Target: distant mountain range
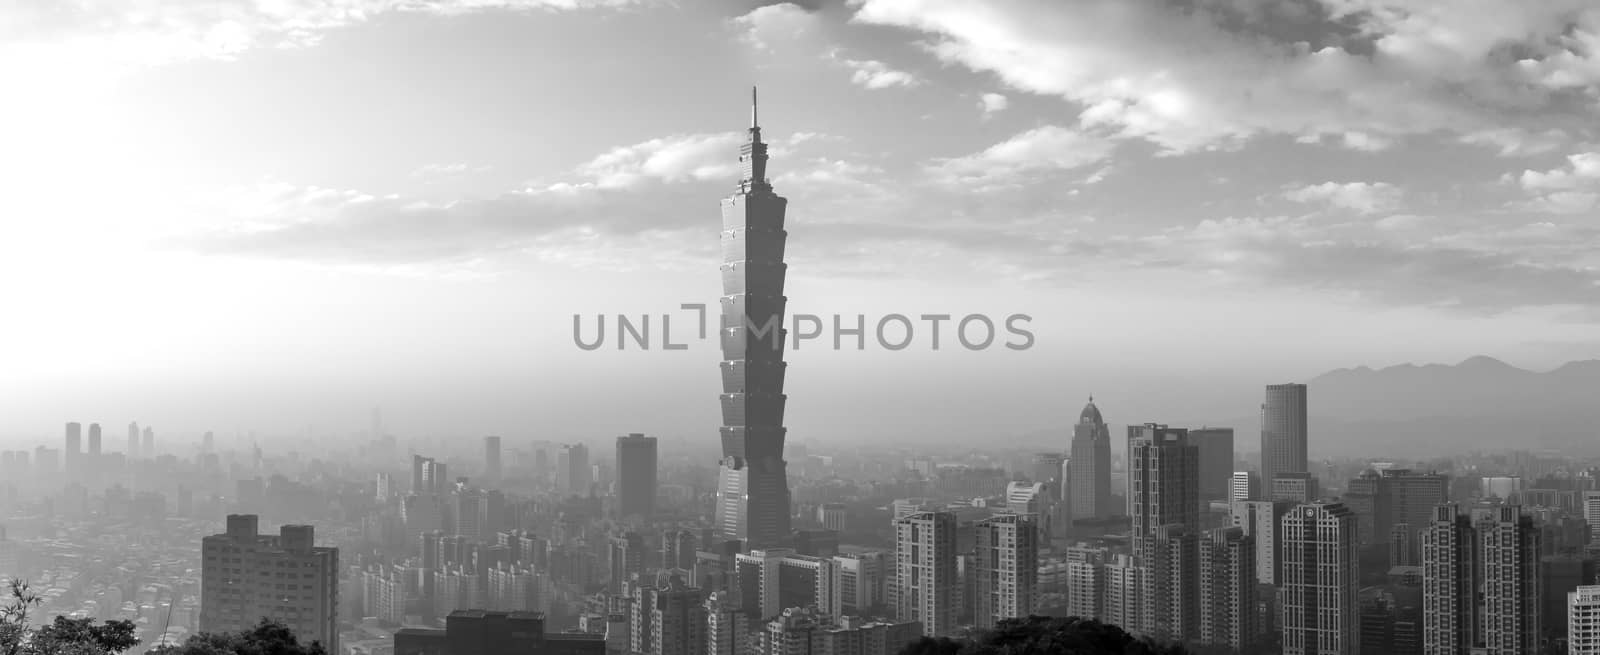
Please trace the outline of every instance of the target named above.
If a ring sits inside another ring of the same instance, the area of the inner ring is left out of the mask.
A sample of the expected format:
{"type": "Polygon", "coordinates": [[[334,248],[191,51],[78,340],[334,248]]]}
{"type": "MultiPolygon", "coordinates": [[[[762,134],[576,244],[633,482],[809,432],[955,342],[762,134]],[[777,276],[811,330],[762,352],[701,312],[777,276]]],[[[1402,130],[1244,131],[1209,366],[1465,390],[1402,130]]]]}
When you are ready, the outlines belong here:
{"type": "Polygon", "coordinates": [[[1455,365],[1399,365],[1376,370],[1365,367],[1335,370],[1307,380],[1311,447],[1314,453],[1409,457],[1435,456],[1469,449],[1554,448],[1600,453],[1600,360],[1570,362],[1550,372],[1536,372],[1518,368],[1491,357],[1476,356],[1455,365]]]}

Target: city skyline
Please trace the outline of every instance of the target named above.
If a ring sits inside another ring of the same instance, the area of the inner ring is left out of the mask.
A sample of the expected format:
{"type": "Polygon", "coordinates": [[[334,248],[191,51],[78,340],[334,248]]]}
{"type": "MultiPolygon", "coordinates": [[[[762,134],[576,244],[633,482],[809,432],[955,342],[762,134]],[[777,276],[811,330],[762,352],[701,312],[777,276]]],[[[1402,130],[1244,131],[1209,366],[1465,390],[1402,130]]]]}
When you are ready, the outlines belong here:
{"type": "Polygon", "coordinates": [[[1541,370],[1596,356],[1592,210],[1597,181],[1582,97],[1596,87],[1582,42],[1593,8],[1491,2],[1492,11],[1417,10],[1413,22],[1366,6],[1308,2],[1305,12],[1242,12],[1212,3],[1188,14],[1158,4],[1089,2],[1081,14],[1022,0],[973,7],[932,0],[746,4],[582,0],[429,1],[337,10],[313,3],[196,11],[158,2],[148,22],[107,4],[60,16],[20,4],[0,61],[18,91],[0,116],[14,252],[0,272],[21,284],[0,357],[12,365],[0,388],[21,410],[0,420],[0,434],[24,436],[79,413],[152,422],[178,433],[237,428],[276,431],[341,424],[370,404],[409,408],[394,423],[416,432],[500,433],[519,423],[585,431],[600,389],[558,371],[611,371],[660,434],[701,434],[716,416],[682,380],[703,379],[706,362],[692,354],[585,352],[571,346],[571,314],[658,314],[718,297],[714,229],[702,219],[733,173],[743,88],[760,83],[785,168],[776,181],[795,199],[794,313],[1029,313],[1038,341],[1027,353],[795,351],[790,428],[809,437],[859,438],[892,427],[938,440],[984,428],[1017,435],[1060,421],[1017,409],[1093,392],[1120,400],[1117,415],[1176,420],[1246,403],[1255,386],[1345,367],[1459,361],[1482,353],[1541,370]],[[939,373],[992,382],[979,392],[997,411],[981,420],[944,410],[962,396],[929,382],[939,373]],[[1139,319],[1156,312],[1186,317],[1182,332],[1139,319]],[[875,425],[836,416],[869,413],[875,425]]]}

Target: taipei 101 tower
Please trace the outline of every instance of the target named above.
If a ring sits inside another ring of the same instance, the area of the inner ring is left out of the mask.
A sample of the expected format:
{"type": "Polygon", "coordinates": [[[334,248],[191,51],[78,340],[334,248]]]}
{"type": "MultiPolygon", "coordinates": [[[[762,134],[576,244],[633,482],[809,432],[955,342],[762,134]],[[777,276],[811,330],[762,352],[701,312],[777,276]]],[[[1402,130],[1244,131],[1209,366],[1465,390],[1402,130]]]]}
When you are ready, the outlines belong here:
{"type": "Polygon", "coordinates": [[[770,548],[784,544],[790,536],[790,491],[786,480],[784,409],[786,398],[783,389],[786,364],[783,359],[785,298],[783,294],[786,266],[783,261],[786,237],[784,222],[787,200],[775,194],[766,176],[767,146],[761,139],[754,88],[748,140],[741,148],[742,177],[734,194],[722,201],[722,284],[720,338],[723,360],[721,364],[722,454],[715,521],[723,539],[742,540],[744,548],[770,548]]]}

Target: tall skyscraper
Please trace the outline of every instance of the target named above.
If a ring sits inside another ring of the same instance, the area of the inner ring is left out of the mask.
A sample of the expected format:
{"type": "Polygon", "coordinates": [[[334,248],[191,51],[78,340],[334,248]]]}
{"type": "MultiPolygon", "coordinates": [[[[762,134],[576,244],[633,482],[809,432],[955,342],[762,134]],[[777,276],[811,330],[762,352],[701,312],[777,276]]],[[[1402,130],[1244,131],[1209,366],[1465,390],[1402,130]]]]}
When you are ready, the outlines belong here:
{"type": "Polygon", "coordinates": [[[1038,567],[1039,530],[1032,516],[1021,514],[995,516],[978,522],[975,526],[975,619],[977,627],[988,630],[1004,619],[1028,617],[1034,613],[1038,567]]]}
{"type": "Polygon", "coordinates": [[[1476,573],[1474,568],[1476,543],[1470,517],[1462,513],[1458,505],[1446,504],[1435,507],[1433,520],[1426,525],[1421,535],[1423,576],[1423,644],[1425,655],[1467,655],[1476,640],[1476,573]]]}
{"type": "Polygon", "coordinates": [[[1265,402],[1261,407],[1261,458],[1260,469],[1263,485],[1270,488],[1278,473],[1308,473],[1307,448],[1307,387],[1302,384],[1280,384],[1266,386],[1265,402]]]}
{"type": "Polygon", "coordinates": [[[1523,514],[1518,505],[1502,505],[1494,508],[1492,515],[1476,522],[1474,527],[1478,534],[1479,571],[1482,593],[1482,641],[1488,655],[1539,655],[1541,634],[1540,559],[1540,532],[1531,516],[1523,514]]]}
{"type": "Polygon", "coordinates": [[[1247,652],[1256,641],[1260,626],[1256,622],[1257,589],[1254,539],[1239,526],[1210,530],[1200,542],[1199,566],[1200,572],[1199,643],[1228,647],[1234,652],[1247,652]]]}
{"type": "Polygon", "coordinates": [[[1108,517],[1116,511],[1111,493],[1111,455],[1110,432],[1091,396],[1075,425],[1070,454],[1067,498],[1071,505],[1071,514],[1074,519],[1090,519],[1108,517]]]}
{"type": "Polygon", "coordinates": [[[82,456],[81,433],[81,424],[76,422],[68,422],[65,427],[65,434],[63,456],[63,464],[66,471],[73,474],[81,473],[80,461],[82,456]]]}
{"type": "Polygon", "coordinates": [[[1189,443],[1186,430],[1153,423],[1139,426],[1129,426],[1128,494],[1132,523],[1132,539],[1133,555],[1142,563],[1149,563],[1148,541],[1162,526],[1177,525],[1187,532],[1199,531],[1198,464],[1199,450],[1189,443]]]}
{"type": "Polygon", "coordinates": [[[484,466],[486,485],[491,486],[499,485],[503,481],[502,454],[502,439],[498,436],[485,436],[484,441],[484,466]]]}
{"type": "Polygon", "coordinates": [[[948,636],[956,630],[957,603],[961,595],[958,588],[957,573],[956,516],[948,512],[920,512],[895,520],[897,545],[896,574],[892,599],[897,620],[921,622],[926,636],[948,636]]]}
{"type": "Polygon", "coordinates": [[[656,438],[634,433],[617,437],[616,446],[618,510],[620,515],[649,517],[653,514],[657,489],[658,450],[656,438]]]}
{"type": "Polygon", "coordinates": [[[101,426],[97,423],[92,423],[89,427],[88,433],[87,456],[92,464],[97,464],[102,453],[102,433],[101,426]]]}
{"type": "Polygon", "coordinates": [[[1568,594],[1568,638],[1567,651],[1568,655],[1600,655],[1600,586],[1582,586],[1568,594]]]}
{"type": "Polygon", "coordinates": [[[1281,652],[1287,655],[1359,655],[1361,650],[1358,600],[1359,580],[1357,561],[1357,519],[1353,512],[1340,503],[1318,502],[1298,505],[1283,517],[1282,576],[1280,599],[1281,652]]]}
{"type": "Polygon", "coordinates": [[[1200,498],[1204,500],[1224,500],[1228,498],[1230,487],[1230,480],[1234,467],[1234,431],[1231,427],[1190,429],[1188,433],[1189,442],[1198,449],[1199,455],[1198,477],[1200,498]]]}
{"type": "Polygon", "coordinates": [[[127,434],[127,442],[126,453],[129,460],[139,457],[140,452],[139,445],[140,430],[137,422],[132,422],[128,425],[127,434]]]}
{"type": "Polygon", "coordinates": [[[144,457],[155,459],[156,454],[155,441],[155,434],[151,426],[144,426],[142,433],[142,445],[141,450],[144,457]]]}
{"type": "Polygon", "coordinates": [[[1343,501],[1357,514],[1360,521],[1360,537],[1363,547],[1381,552],[1393,552],[1388,565],[1418,566],[1421,561],[1421,545],[1417,535],[1433,521],[1435,507],[1448,501],[1449,477],[1443,474],[1418,472],[1406,469],[1388,469],[1381,471],[1369,469],[1347,483],[1343,501]],[[1403,542],[1390,547],[1396,536],[1403,542]],[[1405,532],[1397,535],[1397,529],[1405,532]]]}
{"type": "Polygon", "coordinates": [[[315,546],[312,525],[285,525],[277,536],[260,535],[257,515],[228,515],[225,533],[204,537],[202,544],[202,565],[200,631],[229,632],[252,628],[265,617],[284,623],[303,643],[320,642],[328,652],[339,652],[337,618],[339,565],[337,548],[315,546]],[[294,571],[296,590],[290,594],[285,588],[285,571],[294,571]]]}
{"type": "Polygon", "coordinates": [[[748,547],[769,547],[780,544],[790,533],[790,497],[784,457],[784,380],[786,365],[782,354],[787,331],[782,327],[786,298],[783,294],[786,266],[782,259],[787,235],[784,225],[787,200],[775,194],[766,176],[767,146],[762,142],[753,89],[752,118],[747,141],[741,149],[743,176],[734,195],[722,201],[723,293],[721,300],[722,394],[722,455],[715,522],[724,539],[742,539],[748,547]]]}

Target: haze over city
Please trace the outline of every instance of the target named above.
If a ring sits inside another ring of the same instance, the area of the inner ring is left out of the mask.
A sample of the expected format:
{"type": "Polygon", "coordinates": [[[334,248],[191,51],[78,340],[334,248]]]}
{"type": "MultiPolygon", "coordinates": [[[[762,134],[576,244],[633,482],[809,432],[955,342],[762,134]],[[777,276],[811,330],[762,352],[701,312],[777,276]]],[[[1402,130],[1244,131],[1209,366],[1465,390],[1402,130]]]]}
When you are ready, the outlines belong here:
{"type": "Polygon", "coordinates": [[[789,310],[823,315],[1030,314],[1037,341],[1032,350],[842,351],[806,346],[791,353],[789,426],[796,440],[839,441],[869,437],[932,442],[1025,435],[1058,426],[1093,392],[1118,421],[1227,421],[1255,415],[1260,386],[1347,367],[1459,362],[1483,354],[1535,371],[1596,357],[1597,156],[1593,149],[1594,15],[1583,2],[1492,3],[1468,12],[1429,2],[1198,3],[897,0],[793,3],[550,0],[9,5],[0,33],[0,71],[11,82],[0,115],[6,307],[0,342],[1,439],[29,441],[56,434],[64,416],[147,422],[190,437],[205,431],[346,435],[378,404],[402,434],[579,437],[639,430],[714,441],[715,344],[678,351],[583,351],[572,345],[571,315],[661,314],[718,298],[716,200],[731,189],[749,85],[760,84],[775,185],[790,198],[789,310]]]}

